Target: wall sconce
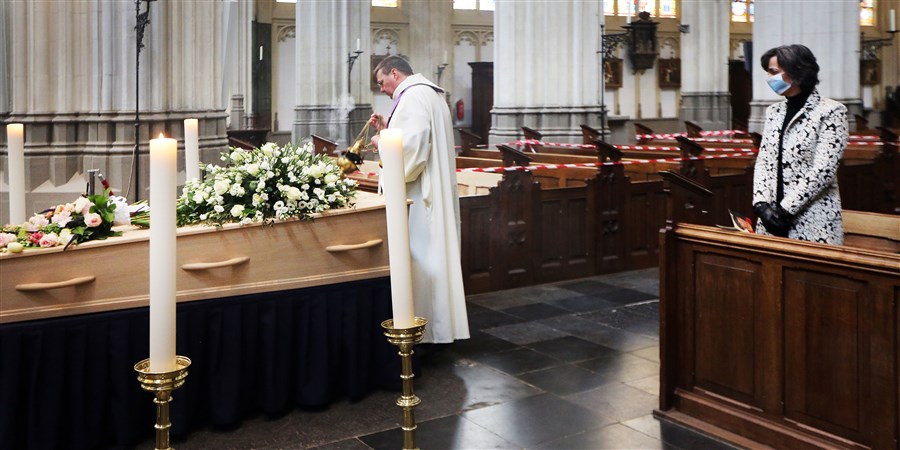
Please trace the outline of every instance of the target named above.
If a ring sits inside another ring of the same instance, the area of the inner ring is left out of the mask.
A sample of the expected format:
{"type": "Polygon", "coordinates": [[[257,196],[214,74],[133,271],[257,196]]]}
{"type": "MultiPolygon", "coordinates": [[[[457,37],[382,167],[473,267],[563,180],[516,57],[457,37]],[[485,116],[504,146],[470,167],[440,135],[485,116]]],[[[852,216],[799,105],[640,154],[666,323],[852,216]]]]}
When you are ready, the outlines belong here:
{"type": "Polygon", "coordinates": [[[893,29],[895,30],[889,30],[890,37],[888,38],[865,39],[864,34],[861,32],[861,61],[878,61],[878,50],[882,47],[892,46],[894,37],[899,30],[893,29]]]}
{"type": "MultiPolygon", "coordinates": [[[[656,33],[658,23],[651,21],[649,12],[644,11],[639,14],[639,20],[624,26],[626,32],[614,34],[605,34],[602,30],[602,51],[604,59],[615,58],[615,51],[619,45],[626,44],[628,51],[628,55],[632,68],[636,72],[652,68],[658,54],[656,33]]],[[[605,26],[600,26],[603,31],[605,26]]]]}

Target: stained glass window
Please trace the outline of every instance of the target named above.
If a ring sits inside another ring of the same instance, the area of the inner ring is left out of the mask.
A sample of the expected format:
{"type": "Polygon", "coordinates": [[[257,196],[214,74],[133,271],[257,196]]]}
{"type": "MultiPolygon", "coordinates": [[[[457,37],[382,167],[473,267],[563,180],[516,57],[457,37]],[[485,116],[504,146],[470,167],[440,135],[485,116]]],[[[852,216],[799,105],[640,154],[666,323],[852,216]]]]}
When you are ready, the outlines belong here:
{"type": "Polygon", "coordinates": [[[604,0],[604,15],[615,15],[615,5],[614,0],[604,0]]]}
{"type": "Polygon", "coordinates": [[[753,22],[753,0],[733,0],[731,7],[731,22],[753,22]]]}
{"type": "Polygon", "coordinates": [[[875,15],[874,11],[875,5],[875,0],[865,0],[860,2],[860,13],[859,26],[875,26],[875,15]]]}
{"type": "Polygon", "coordinates": [[[604,15],[611,16],[637,16],[638,13],[644,11],[649,12],[651,16],[674,18],[676,17],[676,0],[604,0],[603,5],[604,11],[604,15]]]}
{"type": "Polygon", "coordinates": [[[453,8],[459,10],[471,10],[494,11],[495,7],[495,0],[453,0],[453,8]]]}
{"type": "Polygon", "coordinates": [[[669,17],[673,18],[676,17],[676,4],[675,0],[660,0],[659,9],[659,17],[669,17]]]}

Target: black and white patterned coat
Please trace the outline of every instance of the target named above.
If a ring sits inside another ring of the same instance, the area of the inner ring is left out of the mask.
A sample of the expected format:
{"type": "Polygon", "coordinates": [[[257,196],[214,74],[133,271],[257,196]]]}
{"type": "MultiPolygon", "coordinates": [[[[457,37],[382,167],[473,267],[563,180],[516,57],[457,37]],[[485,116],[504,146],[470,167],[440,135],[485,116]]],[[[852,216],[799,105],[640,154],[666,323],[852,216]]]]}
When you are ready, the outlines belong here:
{"type": "MultiPolygon", "coordinates": [[[[789,232],[788,238],[840,245],[843,241],[843,230],[841,208],[837,179],[837,170],[848,141],[848,128],[847,109],[843,104],[821,96],[815,89],[808,98],[805,104],[787,126],[784,134],[782,159],[783,169],[784,197],[779,204],[796,218],[789,232]]],[[[783,101],[767,107],[763,137],[755,165],[753,205],[759,202],[775,202],[776,194],[779,135],[786,114],[787,102],[783,101]]],[[[756,227],[760,234],[769,234],[759,220],[756,227]]]]}

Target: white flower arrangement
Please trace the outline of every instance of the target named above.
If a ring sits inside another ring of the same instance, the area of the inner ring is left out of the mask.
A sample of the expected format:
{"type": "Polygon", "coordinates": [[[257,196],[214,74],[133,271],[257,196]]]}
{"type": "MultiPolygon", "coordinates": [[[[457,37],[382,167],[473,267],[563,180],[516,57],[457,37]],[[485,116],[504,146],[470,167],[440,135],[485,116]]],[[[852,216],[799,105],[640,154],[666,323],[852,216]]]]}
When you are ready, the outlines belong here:
{"type": "Polygon", "coordinates": [[[268,143],[257,149],[249,150],[234,148],[222,153],[221,158],[225,166],[207,165],[204,180],[189,180],[185,185],[177,206],[177,221],[179,226],[200,223],[206,223],[219,225],[229,222],[247,223],[294,218],[311,219],[314,214],[330,209],[351,206],[356,193],[356,181],[341,178],[342,170],[332,159],[324,155],[314,155],[311,142],[301,146],[288,145],[281,147],[273,143],[268,143]]]}

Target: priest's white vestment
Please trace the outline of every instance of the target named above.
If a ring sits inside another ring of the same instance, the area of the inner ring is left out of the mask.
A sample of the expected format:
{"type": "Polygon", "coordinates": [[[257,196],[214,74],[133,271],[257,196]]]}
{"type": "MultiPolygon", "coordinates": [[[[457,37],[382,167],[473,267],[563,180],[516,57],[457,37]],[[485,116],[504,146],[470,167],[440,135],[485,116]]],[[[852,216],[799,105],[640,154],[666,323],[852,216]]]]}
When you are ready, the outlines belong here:
{"type": "Polygon", "coordinates": [[[469,333],[461,268],[460,217],[453,132],[449,109],[443,98],[443,90],[418,73],[407,77],[397,86],[394,97],[396,104],[388,122],[388,128],[402,130],[403,152],[407,196],[413,200],[409,213],[410,246],[415,314],[429,320],[423,342],[448,343],[456,339],[469,339],[469,333]]]}

